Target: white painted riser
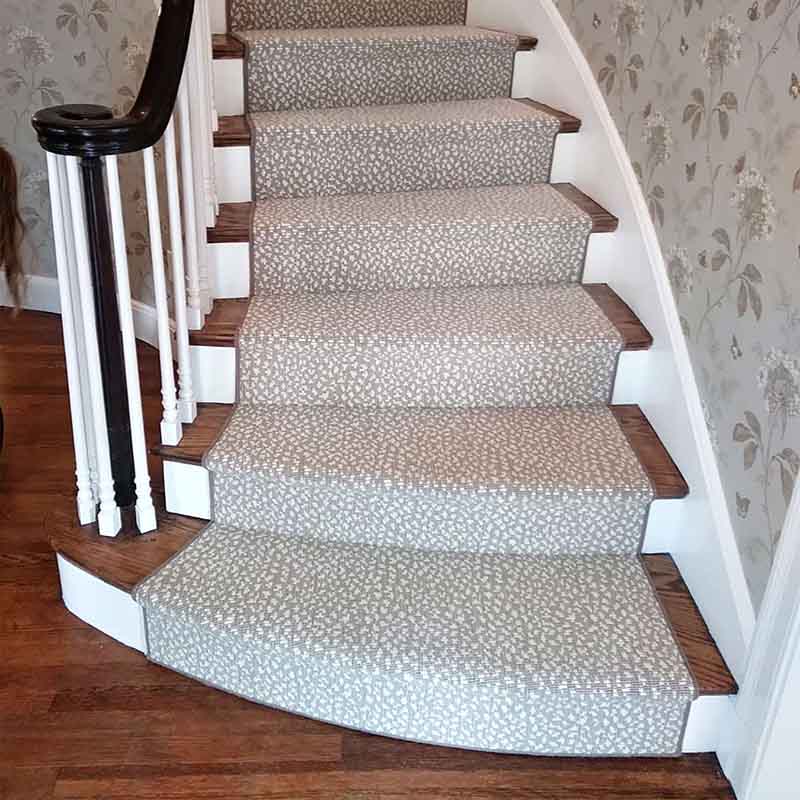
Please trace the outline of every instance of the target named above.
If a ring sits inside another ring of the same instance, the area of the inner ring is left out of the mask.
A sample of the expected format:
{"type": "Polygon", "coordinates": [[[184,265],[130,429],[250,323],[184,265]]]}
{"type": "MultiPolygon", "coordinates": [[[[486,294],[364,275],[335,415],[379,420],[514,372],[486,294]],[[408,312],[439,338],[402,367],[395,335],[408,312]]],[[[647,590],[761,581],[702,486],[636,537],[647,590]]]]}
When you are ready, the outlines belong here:
{"type": "MultiPolygon", "coordinates": [[[[69,611],[88,624],[126,646],[143,653],[147,652],[144,620],[141,608],[128,593],[105,582],[74,564],[62,556],[57,556],[63,600],[69,611]]],[[[733,703],[732,698],[725,696],[712,697],[701,697],[693,703],[690,711],[684,743],[684,753],[702,753],[715,751],[718,746],[719,734],[730,717],[733,703]]]]}

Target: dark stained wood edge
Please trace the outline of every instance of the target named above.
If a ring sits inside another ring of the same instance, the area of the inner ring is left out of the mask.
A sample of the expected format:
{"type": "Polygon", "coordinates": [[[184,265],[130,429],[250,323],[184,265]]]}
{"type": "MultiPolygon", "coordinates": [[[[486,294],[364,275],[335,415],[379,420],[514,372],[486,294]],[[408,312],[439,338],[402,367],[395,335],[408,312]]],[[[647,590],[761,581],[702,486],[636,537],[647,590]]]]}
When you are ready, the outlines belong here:
{"type": "Polygon", "coordinates": [[[651,335],[628,305],[606,284],[583,284],[582,288],[590,295],[619,333],[623,340],[625,351],[647,350],[652,346],[653,340],[651,335]]]}
{"type": "Polygon", "coordinates": [[[171,514],[165,511],[163,496],[154,494],[158,519],[158,531],[142,535],[137,534],[132,512],[125,512],[123,516],[123,530],[116,538],[101,537],[95,525],[79,527],[76,519],[67,518],[57,525],[50,538],[53,550],[74,564],[107,583],[129,593],[139,583],[158,569],[187,545],[208,525],[207,521],[171,514]]]}
{"type": "Polygon", "coordinates": [[[576,133],[580,131],[582,123],[580,119],[557,109],[529,98],[515,98],[515,101],[529,106],[558,119],[561,126],[559,132],[563,134],[572,133],[576,133]]]}
{"type": "Polygon", "coordinates": [[[500,33],[506,35],[515,35],[517,38],[517,52],[523,52],[535,50],[538,45],[538,40],[537,36],[508,33],[510,32],[479,25],[480,29],[489,31],[495,33],[500,33]]]}
{"type": "Polygon", "coordinates": [[[250,241],[251,221],[253,204],[249,201],[239,203],[224,203],[220,204],[216,227],[208,229],[208,240],[209,244],[218,243],[235,243],[246,242],[250,241]]]}
{"type": "Polygon", "coordinates": [[[668,555],[644,555],[642,559],[668,620],[671,625],[677,642],[683,653],[701,696],[720,695],[732,695],[738,693],[738,686],[723,659],[673,559],[668,555]]]}
{"type": "MultiPolygon", "coordinates": [[[[224,34],[214,34],[212,37],[212,53],[214,59],[244,59],[245,55],[245,47],[243,43],[231,34],[228,33],[224,34]]],[[[517,52],[526,52],[535,50],[538,45],[538,38],[534,36],[524,35],[517,35],[517,52]]],[[[491,29],[485,28],[485,30],[493,30],[491,29]]]]}
{"type": "Polygon", "coordinates": [[[200,331],[190,331],[190,344],[194,346],[225,347],[235,347],[238,333],[244,320],[249,304],[249,299],[225,299],[215,300],[213,310],[206,318],[204,326],[200,331]]]}
{"type": "Polygon", "coordinates": [[[235,116],[221,116],[219,119],[219,128],[214,134],[214,143],[215,147],[221,147],[250,146],[251,142],[251,131],[246,118],[243,114],[235,116]]]}
{"type": "Polygon", "coordinates": [[[194,422],[184,428],[184,434],[180,444],[173,446],[158,444],[151,449],[151,453],[168,460],[197,465],[202,464],[204,456],[217,439],[233,413],[234,406],[227,404],[198,404],[198,415],[194,422]]]}
{"type": "Polygon", "coordinates": [[[656,499],[680,499],[689,495],[689,488],[683,476],[639,406],[635,405],[611,405],[610,408],[640,462],[652,485],[656,499]]]}
{"type": "Polygon", "coordinates": [[[563,196],[590,216],[593,223],[592,233],[609,233],[618,230],[619,221],[616,217],[570,183],[557,183],[551,184],[553,188],[560,192],[563,196]]]}
{"type": "Polygon", "coordinates": [[[217,33],[212,35],[212,54],[214,59],[243,59],[245,55],[245,44],[231,34],[227,33],[221,34],[217,33]]]}

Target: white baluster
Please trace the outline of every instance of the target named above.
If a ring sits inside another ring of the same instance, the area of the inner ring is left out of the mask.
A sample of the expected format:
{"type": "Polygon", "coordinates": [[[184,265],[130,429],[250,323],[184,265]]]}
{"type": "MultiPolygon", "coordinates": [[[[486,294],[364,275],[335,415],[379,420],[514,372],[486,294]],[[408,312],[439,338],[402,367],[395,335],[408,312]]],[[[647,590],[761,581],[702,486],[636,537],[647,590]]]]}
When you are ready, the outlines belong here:
{"type": "Polygon", "coordinates": [[[117,292],[129,407],[135,476],[136,502],[136,518],[138,530],[144,533],[157,529],[156,514],[152,499],[148,464],[138,360],[132,306],[124,221],[122,206],[117,156],[109,156],[106,160],[108,191],[112,231],[117,292]]]}
{"type": "Polygon", "coordinates": [[[63,213],[63,199],[59,179],[58,157],[48,151],[47,156],[48,175],[61,311],[70,410],[76,466],[78,519],[82,526],[96,521],[96,504],[91,481],[83,407],[85,400],[81,386],[78,347],[70,286],[70,273],[63,213]]]}
{"type": "Polygon", "coordinates": [[[67,157],[67,175],[75,240],[75,251],[81,303],[84,339],[86,350],[90,393],[92,405],[94,428],[94,441],[97,461],[99,502],[98,527],[101,535],[113,537],[121,530],[121,514],[116,503],[108,437],[100,357],[95,319],[95,311],[84,201],[77,157],[67,157]]]}
{"type": "Polygon", "coordinates": [[[164,139],[164,151],[166,166],[170,231],[170,239],[173,287],[173,295],[180,394],[178,403],[180,418],[183,423],[192,423],[197,415],[197,405],[194,396],[190,356],[189,331],[187,321],[186,290],[184,267],[183,235],[177,155],[173,120],[171,119],[166,129],[164,139]]]}
{"type": "Polygon", "coordinates": [[[209,93],[209,108],[212,133],[219,130],[219,121],[214,94],[212,46],[212,35],[209,4],[208,0],[199,0],[199,11],[203,23],[202,48],[203,61],[205,65],[206,83],[209,93]]]}
{"type": "Polygon", "coordinates": [[[56,163],[61,201],[62,218],[66,248],[67,283],[71,297],[81,395],[82,395],[83,426],[88,454],[89,481],[94,505],[94,515],[96,519],[96,508],[99,501],[97,454],[94,438],[94,423],[91,399],[88,359],[83,331],[83,319],[75,244],[75,236],[72,218],[67,172],[67,162],[65,158],[57,158],[56,163]]]}
{"type": "Polygon", "coordinates": [[[157,177],[153,147],[143,150],[149,231],[158,334],[160,368],[161,374],[163,415],[161,425],[161,438],[164,445],[177,445],[182,437],[182,427],[178,412],[172,353],[171,334],[160,218],[157,177]]]}
{"type": "MultiPolygon", "coordinates": [[[[200,293],[200,268],[197,209],[196,205],[194,172],[195,166],[190,121],[188,95],[188,84],[185,73],[178,96],[178,117],[180,145],[182,196],[184,216],[185,237],[187,300],[187,313],[188,325],[191,330],[200,330],[204,322],[204,315],[200,293]]],[[[201,231],[206,235],[205,228],[201,231]]]]}
{"type": "Polygon", "coordinates": [[[204,105],[204,82],[198,55],[199,38],[194,25],[187,57],[184,77],[187,82],[189,96],[193,99],[188,115],[191,132],[192,150],[194,162],[192,172],[197,221],[196,228],[198,248],[198,271],[201,308],[204,314],[210,313],[212,305],[208,272],[208,256],[207,227],[213,227],[216,221],[215,211],[209,203],[207,191],[207,176],[209,172],[209,155],[210,151],[208,121],[204,105]]]}

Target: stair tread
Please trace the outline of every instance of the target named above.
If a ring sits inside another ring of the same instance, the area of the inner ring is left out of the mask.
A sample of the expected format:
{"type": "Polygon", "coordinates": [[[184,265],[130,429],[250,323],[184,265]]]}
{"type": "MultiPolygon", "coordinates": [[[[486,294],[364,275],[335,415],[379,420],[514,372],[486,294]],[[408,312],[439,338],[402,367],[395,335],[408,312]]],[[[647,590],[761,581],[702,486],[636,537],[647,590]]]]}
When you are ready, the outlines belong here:
{"type": "Polygon", "coordinates": [[[189,337],[191,345],[196,346],[229,347],[235,346],[237,336],[243,324],[250,303],[250,299],[216,299],[212,311],[206,318],[203,328],[198,331],[190,331],[189,337]]]}
{"type": "Polygon", "coordinates": [[[271,339],[336,340],[344,342],[428,341],[467,342],[491,341],[523,344],[532,347],[540,343],[567,345],[582,343],[604,343],[624,345],[617,330],[580,285],[524,286],[407,290],[323,294],[259,295],[252,298],[239,338],[250,340],[271,339]]]}
{"type": "MultiPolygon", "coordinates": [[[[114,539],[100,536],[95,526],[79,526],[72,512],[56,512],[51,521],[51,544],[55,551],[102,580],[129,592],[138,584],[154,573],[181,551],[209,524],[205,521],[169,514],[157,503],[159,527],[155,534],[139,535],[132,520],[127,532],[114,539]]],[[[667,555],[645,555],[642,560],[702,696],[735,694],[738,688],[715,644],[702,617],[687,588],[673,559],[667,555]]],[[[201,417],[204,410],[212,407],[201,407],[201,417]]]]}
{"type": "Polygon", "coordinates": [[[482,28],[462,25],[431,25],[427,26],[399,26],[301,29],[259,30],[239,31],[233,35],[250,47],[263,43],[276,43],[288,46],[313,47],[338,46],[345,45],[355,47],[367,45],[385,44],[389,46],[400,43],[443,44],[463,43],[492,45],[506,47],[510,44],[517,45],[521,42],[529,42],[531,37],[482,28]]]}
{"type": "Polygon", "coordinates": [[[248,118],[256,132],[288,129],[302,131],[352,129],[431,127],[435,129],[448,125],[502,127],[524,123],[526,127],[537,125],[554,134],[560,131],[560,119],[548,111],[510,98],[496,97],[472,100],[452,100],[433,103],[406,103],[377,106],[365,106],[279,111],[265,111],[249,113],[248,118]]]}
{"type": "Polygon", "coordinates": [[[214,524],[175,559],[137,589],[135,596],[147,612],[151,659],[258,701],[364,730],[427,741],[504,750],[558,752],[600,753],[610,746],[621,752],[669,753],[678,749],[685,717],[697,691],[638,557],[553,558],[511,557],[334,544],[242,531],[214,524]],[[590,708],[603,719],[542,731],[539,724],[560,719],[564,702],[581,718],[590,708]],[[641,713],[648,723],[627,741],[597,740],[598,729],[624,730],[641,713]],[[202,654],[187,646],[201,630],[204,643],[202,654]],[[497,714],[485,714],[488,703],[497,714]]]}
{"type": "Polygon", "coordinates": [[[407,24],[462,24],[466,17],[466,0],[405,0],[401,3],[391,0],[372,0],[368,3],[354,3],[350,0],[329,0],[323,3],[293,2],[289,0],[261,3],[250,0],[229,0],[229,26],[231,30],[306,28],[338,28],[377,25],[386,26],[407,24]]]}
{"type": "Polygon", "coordinates": [[[205,460],[212,472],[271,473],[319,480],[334,479],[349,482],[364,482],[395,487],[422,487],[444,491],[494,493],[509,496],[518,492],[551,495],[557,491],[607,495],[618,493],[648,501],[652,496],[651,484],[613,414],[604,406],[578,408],[460,409],[357,409],[306,407],[279,407],[241,404],[236,408],[223,433],[205,460]],[[247,447],[247,442],[262,442],[264,447],[247,447]]]}

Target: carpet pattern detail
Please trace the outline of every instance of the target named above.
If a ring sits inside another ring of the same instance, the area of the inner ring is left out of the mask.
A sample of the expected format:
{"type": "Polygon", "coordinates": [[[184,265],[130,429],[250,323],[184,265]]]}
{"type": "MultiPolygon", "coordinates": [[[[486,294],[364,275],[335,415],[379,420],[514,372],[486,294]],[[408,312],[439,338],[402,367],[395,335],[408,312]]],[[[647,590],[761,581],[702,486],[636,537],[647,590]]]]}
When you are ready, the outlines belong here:
{"type": "Polygon", "coordinates": [[[438,550],[524,554],[637,554],[644,531],[646,512],[654,493],[614,416],[604,407],[498,409],[358,409],[240,405],[205,463],[214,474],[215,520],[225,526],[328,540],[438,550]]]}
{"type": "Polygon", "coordinates": [[[323,543],[244,531],[216,524],[136,593],[146,612],[151,658],[183,673],[263,703],[346,726],[402,738],[488,750],[556,754],[656,755],[673,751],[684,719],[686,700],[696,693],[640,562],[627,556],[533,557],[424,552],[397,548],[323,543]]]}
{"type": "Polygon", "coordinates": [[[560,126],[556,117],[508,98],[493,98],[488,100],[356,108],[250,115],[250,123],[253,128],[253,167],[255,200],[286,197],[415,191],[539,183],[549,181],[554,143],[560,126]]]}
{"type": "Polygon", "coordinates": [[[253,291],[258,294],[274,292],[330,292],[445,287],[469,287],[573,283],[581,279],[587,242],[592,226],[591,218],[546,184],[503,186],[464,190],[450,190],[261,201],[256,206],[253,225],[253,291]]]}
{"type": "Polygon", "coordinates": [[[443,745],[504,752],[575,756],[650,756],[679,753],[695,687],[639,556],[655,490],[628,438],[609,408],[624,336],[581,283],[593,218],[549,184],[559,113],[509,98],[518,37],[463,26],[464,0],[231,0],[230,19],[246,47],[246,91],[253,171],[252,297],[237,339],[238,395],[234,414],[204,461],[211,477],[214,521],[192,544],[134,591],[145,612],[148,656],[157,663],[251,700],[359,730],[443,745]]]}
{"type": "Polygon", "coordinates": [[[419,26],[464,24],[466,16],[466,0],[371,0],[367,3],[360,0],[282,0],[278,2],[266,2],[262,0],[229,0],[229,30],[236,31],[278,29],[308,29],[414,25],[419,26]]]}
{"type": "Polygon", "coordinates": [[[247,31],[236,34],[246,47],[247,108],[249,112],[313,109],[408,103],[426,103],[507,96],[510,92],[513,63],[519,40],[517,36],[455,25],[451,26],[332,29],[291,31],[247,31]]]}
{"type": "Polygon", "coordinates": [[[610,402],[616,362],[623,346],[622,337],[589,295],[579,285],[545,287],[508,287],[330,294],[260,295],[253,298],[239,337],[239,399],[241,403],[405,407],[525,406],[530,405],[582,405],[610,402]]]}

